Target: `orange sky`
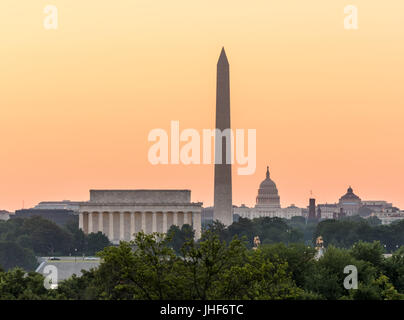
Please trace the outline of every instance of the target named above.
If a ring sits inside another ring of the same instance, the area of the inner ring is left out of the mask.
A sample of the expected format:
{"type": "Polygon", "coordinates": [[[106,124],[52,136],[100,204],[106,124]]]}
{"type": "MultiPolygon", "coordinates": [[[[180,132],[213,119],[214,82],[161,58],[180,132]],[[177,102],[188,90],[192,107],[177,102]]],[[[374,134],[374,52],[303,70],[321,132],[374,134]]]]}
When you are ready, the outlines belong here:
{"type": "Polygon", "coordinates": [[[316,0],[249,0],[178,0],[106,1],[102,0],[68,1],[64,0],[30,1],[1,0],[0,9],[0,209],[14,210],[46,200],[88,200],[90,188],[187,188],[192,190],[192,200],[213,204],[213,167],[205,165],[150,165],[147,158],[149,131],[155,128],[169,129],[171,120],[179,120],[181,128],[208,129],[214,127],[216,64],[221,47],[225,46],[231,69],[231,118],[233,128],[257,129],[257,172],[250,176],[237,176],[233,169],[233,198],[235,204],[253,204],[259,183],[264,179],[267,163],[278,187],[282,205],[307,206],[310,189],[319,202],[336,202],[350,184],[362,199],[384,199],[404,208],[404,124],[404,2],[400,0],[379,1],[373,0],[332,1],[316,0]],[[359,30],[348,31],[343,28],[344,5],[357,4],[359,12],[359,30]],[[59,30],[43,29],[44,7],[48,4],[55,4],[59,11],[59,30]]]}

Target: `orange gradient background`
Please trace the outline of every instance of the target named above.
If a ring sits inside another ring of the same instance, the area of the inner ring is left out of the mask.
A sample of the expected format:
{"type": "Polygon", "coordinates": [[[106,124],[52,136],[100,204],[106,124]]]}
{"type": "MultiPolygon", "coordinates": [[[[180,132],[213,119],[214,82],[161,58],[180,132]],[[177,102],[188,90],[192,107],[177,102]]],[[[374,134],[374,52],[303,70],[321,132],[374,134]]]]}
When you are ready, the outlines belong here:
{"type": "Polygon", "coordinates": [[[350,184],[362,199],[386,200],[404,208],[404,2],[400,0],[377,1],[271,0],[240,1],[236,0],[173,0],[109,1],[99,0],[71,1],[63,0],[33,1],[1,0],[0,8],[0,209],[14,210],[48,200],[87,200],[90,188],[191,188],[193,201],[203,201],[205,206],[213,203],[213,167],[209,165],[151,165],[147,159],[149,131],[155,128],[169,129],[171,120],[180,120],[180,128],[212,128],[215,123],[216,64],[221,47],[225,46],[231,69],[231,114],[232,128],[257,129],[257,172],[250,176],[238,176],[233,168],[233,204],[254,204],[258,186],[265,176],[266,165],[270,165],[271,177],[278,185],[282,207],[292,204],[306,207],[311,190],[319,202],[336,202],[350,184]],[[48,4],[56,5],[59,11],[59,30],[45,30],[43,8],[48,4]],[[359,30],[344,30],[344,6],[356,4],[359,11],[359,30]]]}

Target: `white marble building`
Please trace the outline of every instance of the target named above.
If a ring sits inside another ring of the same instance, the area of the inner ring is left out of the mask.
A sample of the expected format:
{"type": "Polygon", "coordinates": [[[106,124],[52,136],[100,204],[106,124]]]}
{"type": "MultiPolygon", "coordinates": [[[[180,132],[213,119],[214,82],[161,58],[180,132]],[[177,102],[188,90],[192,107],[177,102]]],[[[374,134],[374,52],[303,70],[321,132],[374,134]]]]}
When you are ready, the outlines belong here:
{"type": "Polygon", "coordinates": [[[318,204],[317,206],[317,210],[320,209],[321,211],[321,218],[324,219],[333,219],[337,216],[340,211],[340,209],[337,204],[330,204],[327,203],[323,204],[318,204]]]}
{"type": "Polygon", "coordinates": [[[188,224],[192,226],[195,231],[195,237],[200,239],[201,229],[201,216],[202,202],[193,203],[189,200],[191,199],[190,190],[90,190],[90,201],[79,204],[79,226],[86,234],[100,231],[106,235],[112,243],[119,243],[120,240],[128,241],[132,239],[134,234],[142,230],[146,233],[159,232],[163,233],[167,232],[171,225],[176,225],[180,227],[184,224],[188,224]]]}
{"type": "Polygon", "coordinates": [[[77,201],[64,200],[62,201],[43,201],[37,204],[34,208],[35,209],[57,210],[63,209],[66,210],[71,210],[75,212],[78,212],[80,204],[84,203],[83,202],[77,201]]]}
{"type": "Polygon", "coordinates": [[[0,210],[0,220],[4,220],[5,221],[9,219],[10,217],[10,212],[4,210],[0,210]]]}
{"type": "Polygon", "coordinates": [[[386,212],[374,214],[378,219],[380,219],[382,224],[385,225],[390,224],[394,222],[400,221],[404,219],[404,211],[400,211],[396,212],[386,212]]]}
{"type": "Polygon", "coordinates": [[[242,205],[239,207],[233,207],[233,214],[238,214],[240,217],[252,219],[260,217],[277,217],[289,219],[295,216],[302,216],[302,209],[292,205],[286,208],[281,208],[280,203],[280,199],[276,185],[273,180],[270,179],[269,167],[267,167],[266,178],[261,183],[259,187],[258,192],[256,199],[256,205],[252,208],[242,205]]]}

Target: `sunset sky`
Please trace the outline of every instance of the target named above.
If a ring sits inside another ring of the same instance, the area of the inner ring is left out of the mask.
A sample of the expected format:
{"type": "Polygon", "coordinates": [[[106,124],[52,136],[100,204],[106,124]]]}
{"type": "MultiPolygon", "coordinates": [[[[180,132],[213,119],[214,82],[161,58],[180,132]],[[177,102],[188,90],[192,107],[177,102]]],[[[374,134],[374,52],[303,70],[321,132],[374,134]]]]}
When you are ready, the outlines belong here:
{"type": "Polygon", "coordinates": [[[316,0],[171,0],[68,1],[64,0],[1,0],[0,9],[0,209],[13,210],[31,207],[41,201],[69,200],[89,200],[89,189],[192,189],[192,201],[201,201],[207,206],[213,204],[213,165],[150,165],[147,155],[151,143],[146,139],[153,128],[169,129],[171,120],[179,120],[181,129],[194,128],[199,131],[215,126],[216,63],[223,45],[226,50],[230,65],[231,89],[231,119],[233,129],[257,129],[257,171],[252,176],[239,176],[233,167],[233,203],[254,205],[259,184],[265,177],[266,166],[270,165],[271,177],[277,184],[282,206],[290,205],[307,206],[310,193],[321,203],[338,201],[350,184],[358,196],[366,200],[387,200],[404,209],[404,0],[372,0],[332,1],[316,0]],[[359,30],[344,30],[344,6],[357,4],[359,16],[359,30]],[[58,30],[44,30],[44,7],[48,4],[56,5],[59,15],[58,30]]]}

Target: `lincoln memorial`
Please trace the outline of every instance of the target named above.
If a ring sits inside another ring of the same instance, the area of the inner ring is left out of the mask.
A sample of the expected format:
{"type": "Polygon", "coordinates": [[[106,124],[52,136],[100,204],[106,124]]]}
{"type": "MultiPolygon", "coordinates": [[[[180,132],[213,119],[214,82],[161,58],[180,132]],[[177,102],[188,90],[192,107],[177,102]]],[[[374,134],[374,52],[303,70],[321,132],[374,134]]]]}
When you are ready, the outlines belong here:
{"type": "Polygon", "coordinates": [[[195,231],[195,238],[200,238],[201,228],[201,218],[202,202],[195,203],[191,202],[191,190],[90,190],[90,200],[79,204],[79,228],[83,230],[86,234],[100,231],[106,235],[112,243],[118,243],[121,241],[128,241],[134,238],[134,234],[142,230],[148,234],[155,232],[166,233],[172,224],[181,228],[183,224],[189,224],[195,231]]]}

